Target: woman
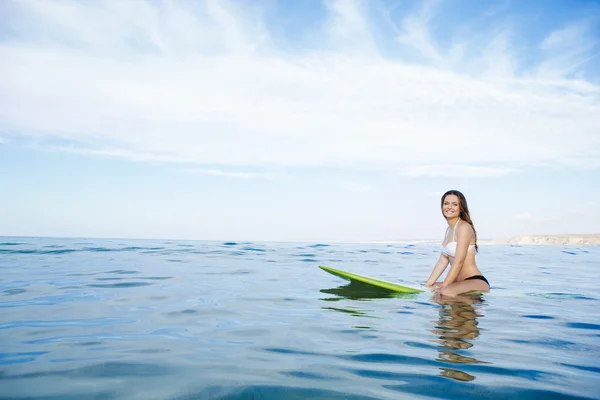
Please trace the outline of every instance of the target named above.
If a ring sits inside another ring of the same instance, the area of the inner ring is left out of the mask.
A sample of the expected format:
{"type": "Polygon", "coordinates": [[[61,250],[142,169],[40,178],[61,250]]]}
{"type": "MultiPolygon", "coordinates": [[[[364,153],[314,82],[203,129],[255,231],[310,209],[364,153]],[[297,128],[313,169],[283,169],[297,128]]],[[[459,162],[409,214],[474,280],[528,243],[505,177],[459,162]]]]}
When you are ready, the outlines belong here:
{"type": "Polygon", "coordinates": [[[473,291],[488,292],[490,288],[489,283],[479,270],[475,262],[475,254],[478,250],[476,232],[470,217],[466,199],[460,191],[450,190],[443,195],[441,201],[442,214],[446,218],[448,225],[442,246],[440,257],[425,285],[432,286],[434,291],[447,296],[455,296],[462,293],[473,291]],[[446,268],[451,263],[451,267],[443,282],[436,282],[446,268]]]}

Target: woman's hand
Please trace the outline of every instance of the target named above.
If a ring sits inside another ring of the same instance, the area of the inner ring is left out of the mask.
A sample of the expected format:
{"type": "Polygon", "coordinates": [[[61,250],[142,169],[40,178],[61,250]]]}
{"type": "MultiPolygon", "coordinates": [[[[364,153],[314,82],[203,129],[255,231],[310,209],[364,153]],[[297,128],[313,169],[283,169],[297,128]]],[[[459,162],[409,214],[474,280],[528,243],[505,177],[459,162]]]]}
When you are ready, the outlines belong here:
{"type": "Polygon", "coordinates": [[[445,282],[436,282],[433,286],[433,292],[437,293],[441,293],[444,287],[449,286],[446,284],[443,283],[445,282]]]}
{"type": "Polygon", "coordinates": [[[443,282],[438,282],[432,283],[428,282],[424,285],[427,287],[431,288],[433,292],[439,292],[439,291],[443,284],[443,282]]]}

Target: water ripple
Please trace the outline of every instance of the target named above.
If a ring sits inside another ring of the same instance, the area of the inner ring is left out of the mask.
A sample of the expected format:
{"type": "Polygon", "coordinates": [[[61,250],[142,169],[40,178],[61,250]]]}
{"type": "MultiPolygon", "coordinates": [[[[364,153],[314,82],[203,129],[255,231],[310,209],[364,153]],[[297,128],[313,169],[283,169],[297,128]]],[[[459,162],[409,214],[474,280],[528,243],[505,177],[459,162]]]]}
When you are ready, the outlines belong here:
{"type": "Polygon", "coordinates": [[[152,285],[152,283],[144,282],[120,282],[122,283],[106,284],[91,284],[85,285],[89,287],[102,288],[129,288],[145,286],[152,285]]]}
{"type": "Polygon", "coordinates": [[[223,400],[236,400],[249,399],[272,400],[279,400],[283,399],[288,400],[319,399],[344,400],[375,400],[379,398],[347,393],[343,391],[338,391],[323,389],[304,388],[284,386],[271,386],[249,385],[241,387],[211,387],[199,392],[176,397],[172,400],[196,400],[200,399],[223,400]]]}
{"type": "Polygon", "coordinates": [[[132,319],[109,317],[111,318],[91,319],[63,320],[27,320],[4,323],[0,324],[0,330],[7,329],[27,327],[54,327],[77,326],[89,327],[94,326],[100,326],[122,324],[136,322],[132,319]]]}
{"type": "Polygon", "coordinates": [[[572,322],[564,324],[568,327],[578,329],[592,330],[596,330],[596,331],[600,330],[600,324],[587,323],[577,322],[572,322]]]}
{"type": "Polygon", "coordinates": [[[43,351],[41,352],[33,352],[11,353],[0,353],[0,365],[16,364],[20,363],[24,363],[34,361],[38,358],[37,357],[48,353],[43,351]]]}

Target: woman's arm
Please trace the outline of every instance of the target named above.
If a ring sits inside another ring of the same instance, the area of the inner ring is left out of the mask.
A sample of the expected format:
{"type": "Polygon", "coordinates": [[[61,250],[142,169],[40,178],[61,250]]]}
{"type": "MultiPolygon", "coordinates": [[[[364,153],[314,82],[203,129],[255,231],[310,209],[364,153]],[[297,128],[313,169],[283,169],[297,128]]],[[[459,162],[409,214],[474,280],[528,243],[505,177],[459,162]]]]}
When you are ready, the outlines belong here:
{"type": "Polygon", "coordinates": [[[432,286],[441,275],[449,264],[449,259],[446,255],[440,254],[440,257],[433,270],[430,276],[425,285],[428,286],[432,286]]]}
{"type": "Polygon", "coordinates": [[[454,282],[458,276],[462,267],[467,254],[470,242],[473,235],[473,230],[470,225],[465,223],[466,224],[461,224],[460,228],[457,232],[457,242],[455,258],[449,271],[444,281],[442,286],[446,286],[454,282]]]}

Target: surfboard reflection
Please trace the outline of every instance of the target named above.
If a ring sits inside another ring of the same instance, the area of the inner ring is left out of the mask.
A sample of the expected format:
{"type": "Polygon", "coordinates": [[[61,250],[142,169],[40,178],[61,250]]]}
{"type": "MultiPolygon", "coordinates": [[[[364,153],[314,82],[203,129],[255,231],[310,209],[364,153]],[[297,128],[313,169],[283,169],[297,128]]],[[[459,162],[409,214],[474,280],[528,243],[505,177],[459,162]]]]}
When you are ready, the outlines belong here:
{"type": "MultiPolygon", "coordinates": [[[[363,300],[390,298],[397,297],[398,293],[385,289],[355,281],[351,281],[349,284],[333,288],[325,289],[321,289],[320,292],[336,296],[323,298],[321,300],[332,302],[336,302],[347,299],[354,300],[363,300]]],[[[370,314],[374,310],[371,310],[356,305],[348,306],[342,307],[321,307],[324,309],[345,313],[355,317],[370,318],[379,318],[370,314]]],[[[363,325],[361,326],[353,326],[353,328],[370,329],[372,326],[363,325]]]]}
{"type": "MultiPolygon", "coordinates": [[[[474,295],[466,296],[462,295],[456,298],[450,298],[435,296],[432,300],[441,306],[439,313],[439,318],[434,328],[429,331],[438,337],[432,341],[439,344],[439,354],[436,360],[456,364],[487,364],[487,362],[460,353],[461,350],[471,349],[474,345],[474,340],[481,334],[477,319],[483,315],[479,311],[479,307],[482,303],[481,295],[474,295]]],[[[476,377],[466,372],[450,368],[440,368],[440,376],[461,381],[472,381],[476,377]]]]}
{"type": "Polygon", "coordinates": [[[338,301],[346,299],[357,300],[382,299],[385,298],[415,298],[417,294],[409,293],[400,293],[355,281],[351,281],[349,284],[333,288],[325,289],[321,289],[320,292],[334,295],[338,297],[323,298],[322,300],[329,301],[338,301]]]}

